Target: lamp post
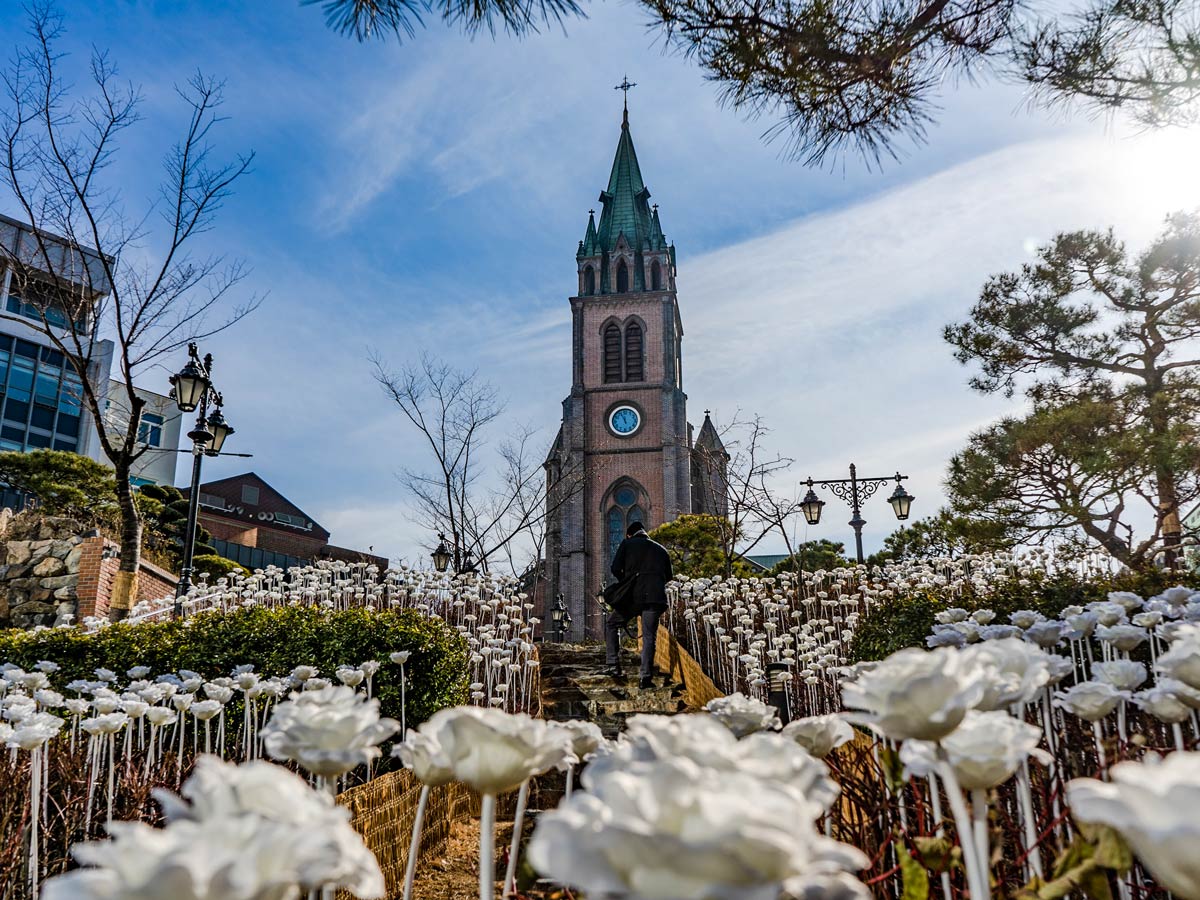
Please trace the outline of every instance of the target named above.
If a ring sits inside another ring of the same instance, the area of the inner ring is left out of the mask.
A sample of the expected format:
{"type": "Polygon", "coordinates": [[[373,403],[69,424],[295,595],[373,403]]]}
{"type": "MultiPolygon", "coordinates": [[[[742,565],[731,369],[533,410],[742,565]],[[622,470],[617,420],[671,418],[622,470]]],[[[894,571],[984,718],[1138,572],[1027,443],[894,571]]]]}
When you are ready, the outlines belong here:
{"type": "Polygon", "coordinates": [[[444,533],[438,532],[439,543],[431,555],[436,571],[440,573],[445,573],[453,561],[455,565],[455,574],[460,574],[477,571],[477,564],[473,559],[473,552],[469,547],[461,551],[456,539],[453,543],[453,549],[446,544],[446,537],[444,533]]]}
{"type": "Polygon", "coordinates": [[[555,604],[550,612],[556,641],[560,643],[565,641],[567,632],[572,620],[565,604],[564,596],[561,592],[556,595],[555,604]]]}
{"type": "Polygon", "coordinates": [[[786,726],[790,721],[790,712],[787,693],[792,667],[788,662],[775,661],[767,664],[766,673],[768,684],[768,704],[775,707],[781,724],[786,726]]]}
{"type": "Polygon", "coordinates": [[[895,488],[888,499],[898,520],[903,521],[908,519],[912,502],[915,498],[906,491],[900,482],[910,477],[897,471],[894,476],[871,478],[858,478],[856,467],[853,463],[849,465],[850,479],[813,480],[809,478],[805,483],[809,489],[799,506],[809,526],[819,524],[824,501],[819,498],[813,489],[815,485],[827,487],[833,494],[849,504],[853,514],[849,524],[855,531],[857,563],[863,563],[862,528],[866,523],[861,514],[861,506],[881,487],[895,480],[895,488]]]}
{"type": "Polygon", "coordinates": [[[182,370],[169,378],[172,385],[171,395],[182,413],[197,412],[195,427],[186,436],[192,440],[193,464],[182,563],[173,610],[176,619],[182,615],[182,599],[187,593],[191,585],[197,525],[202,462],[205,456],[218,457],[227,438],[235,431],[226,421],[222,412],[223,397],[212,385],[211,376],[213,359],[209,353],[201,360],[195,342],[188,345],[189,360],[182,370]]]}

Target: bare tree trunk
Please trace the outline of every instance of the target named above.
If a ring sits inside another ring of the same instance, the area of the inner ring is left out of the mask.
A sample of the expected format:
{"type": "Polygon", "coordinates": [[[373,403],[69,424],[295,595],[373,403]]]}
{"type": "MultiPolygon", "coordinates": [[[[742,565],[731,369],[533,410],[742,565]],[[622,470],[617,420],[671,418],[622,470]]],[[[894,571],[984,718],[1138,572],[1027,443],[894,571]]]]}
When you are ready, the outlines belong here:
{"type": "Polygon", "coordinates": [[[137,599],[141,549],[142,523],[135,500],[128,465],[116,469],[116,488],[121,515],[120,542],[120,566],[114,582],[109,604],[109,617],[113,622],[126,618],[137,599]]]}

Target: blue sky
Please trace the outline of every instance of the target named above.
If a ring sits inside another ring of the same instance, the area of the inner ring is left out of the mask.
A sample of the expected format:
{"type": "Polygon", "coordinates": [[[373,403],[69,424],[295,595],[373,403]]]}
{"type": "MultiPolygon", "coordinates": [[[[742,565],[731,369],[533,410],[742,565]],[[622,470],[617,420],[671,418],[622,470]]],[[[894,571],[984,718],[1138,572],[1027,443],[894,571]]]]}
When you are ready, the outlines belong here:
{"type": "MultiPolygon", "coordinates": [[[[68,65],[82,65],[92,45],[108,49],[124,75],[144,90],[143,121],[127,135],[110,175],[133,211],[152,195],[162,153],[185,121],[173,88],[197,69],[226,79],[226,121],[217,135],[221,152],[256,151],[256,163],[203,241],[204,248],[243,258],[253,270],[243,289],[266,297],[252,319],[208,342],[237,434],[228,448],[254,452],[251,467],[333,532],[334,542],[412,559],[428,534],[410,520],[396,470],[420,462],[419,444],[373,385],[366,357],[372,348],[398,365],[427,349],[486,375],[508,400],[508,416],[552,433],[570,380],[568,296],[575,286],[574,249],[608,174],[619,131],[621,95],[611,87],[629,73],[631,126],[643,173],[679,253],[679,294],[685,330],[685,381],[695,422],[709,406],[718,421],[760,412],[772,429],[772,448],[797,459],[794,476],[834,477],[854,460],[862,472],[910,471],[917,515],[937,510],[944,464],[970,432],[1008,408],[1003,400],[974,395],[940,337],[941,326],[964,315],[988,274],[1019,265],[1057,230],[1114,225],[1135,246],[1149,238],[1168,211],[1200,205],[1199,138],[1190,131],[1139,134],[1124,123],[1030,111],[1020,88],[1000,83],[945,87],[940,125],[900,160],[871,171],[851,157],[823,170],[805,169],[759,139],[770,121],[748,121],[716,103],[716,91],[689,62],[664,50],[635,5],[593,4],[590,18],[530,39],[467,40],[435,24],[408,43],[359,44],[327,31],[318,10],[293,1],[64,0],[68,65]]],[[[864,511],[870,548],[892,529],[891,514],[880,496],[864,511]]],[[[832,501],[824,524],[806,536],[848,540],[848,514],[832,501]]],[[[6,15],[0,27],[6,50],[23,37],[20,18],[6,15]]],[[[214,478],[241,472],[246,462],[220,459],[205,469],[214,478]]],[[[148,374],[145,387],[164,389],[166,371],[148,374]]]]}

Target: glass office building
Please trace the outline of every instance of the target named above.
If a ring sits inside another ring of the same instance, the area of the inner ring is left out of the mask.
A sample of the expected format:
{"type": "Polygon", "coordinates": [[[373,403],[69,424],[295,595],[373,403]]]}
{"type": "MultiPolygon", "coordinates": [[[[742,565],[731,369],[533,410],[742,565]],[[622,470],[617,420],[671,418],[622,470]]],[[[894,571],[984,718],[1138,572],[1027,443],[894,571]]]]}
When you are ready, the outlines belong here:
{"type": "Polygon", "coordinates": [[[0,333],[0,398],[3,402],[0,420],[0,450],[21,451],[46,448],[78,452],[80,448],[82,411],[81,406],[81,385],[77,374],[60,351],[12,335],[0,333]]]}

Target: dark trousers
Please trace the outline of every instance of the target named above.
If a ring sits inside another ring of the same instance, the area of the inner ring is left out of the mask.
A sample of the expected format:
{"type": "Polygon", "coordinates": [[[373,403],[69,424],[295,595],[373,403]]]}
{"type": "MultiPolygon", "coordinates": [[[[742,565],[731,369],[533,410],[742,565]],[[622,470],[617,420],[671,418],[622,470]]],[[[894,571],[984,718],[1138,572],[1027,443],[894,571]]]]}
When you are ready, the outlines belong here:
{"type": "MultiPolygon", "coordinates": [[[[653,674],[658,622],[664,610],[658,607],[645,609],[641,612],[642,644],[640,675],[645,678],[653,674]]],[[[608,616],[605,629],[606,641],[606,664],[612,666],[619,664],[619,652],[621,632],[630,620],[614,610],[608,616]]]]}

